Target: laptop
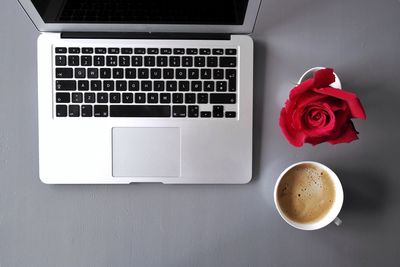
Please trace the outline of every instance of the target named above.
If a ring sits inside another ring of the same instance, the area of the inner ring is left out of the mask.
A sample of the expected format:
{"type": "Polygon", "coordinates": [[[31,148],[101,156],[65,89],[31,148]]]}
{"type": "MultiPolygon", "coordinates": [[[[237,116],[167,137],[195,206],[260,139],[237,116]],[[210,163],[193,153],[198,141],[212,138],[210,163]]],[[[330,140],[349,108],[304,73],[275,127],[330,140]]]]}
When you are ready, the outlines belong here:
{"type": "Polygon", "coordinates": [[[37,43],[38,65],[39,173],[42,182],[49,184],[122,184],[156,182],[168,184],[240,184],[250,182],[252,174],[253,43],[249,35],[253,29],[261,0],[198,0],[194,1],[168,0],[18,0],[40,33],[37,43]]]}

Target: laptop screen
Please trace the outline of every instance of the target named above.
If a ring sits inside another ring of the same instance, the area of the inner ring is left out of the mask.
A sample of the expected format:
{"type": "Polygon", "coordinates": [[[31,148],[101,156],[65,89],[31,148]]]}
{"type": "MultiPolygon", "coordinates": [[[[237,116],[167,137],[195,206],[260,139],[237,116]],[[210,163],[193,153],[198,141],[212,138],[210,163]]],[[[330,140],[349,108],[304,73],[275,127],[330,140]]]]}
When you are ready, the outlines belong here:
{"type": "Polygon", "coordinates": [[[174,24],[197,25],[242,25],[244,20],[248,3],[248,0],[31,0],[33,4],[45,23],[78,23],[89,24],[93,23],[112,24],[174,24]]]}

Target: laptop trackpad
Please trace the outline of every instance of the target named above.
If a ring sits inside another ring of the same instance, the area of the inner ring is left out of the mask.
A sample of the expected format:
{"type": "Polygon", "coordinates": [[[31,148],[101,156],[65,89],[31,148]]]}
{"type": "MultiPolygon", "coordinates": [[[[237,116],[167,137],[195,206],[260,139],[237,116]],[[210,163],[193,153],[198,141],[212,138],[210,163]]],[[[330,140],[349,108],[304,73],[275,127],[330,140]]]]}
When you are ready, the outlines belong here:
{"type": "Polygon", "coordinates": [[[112,162],[113,176],[126,177],[175,177],[180,176],[180,150],[181,152],[180,128],[112,128],[112,162]]]}

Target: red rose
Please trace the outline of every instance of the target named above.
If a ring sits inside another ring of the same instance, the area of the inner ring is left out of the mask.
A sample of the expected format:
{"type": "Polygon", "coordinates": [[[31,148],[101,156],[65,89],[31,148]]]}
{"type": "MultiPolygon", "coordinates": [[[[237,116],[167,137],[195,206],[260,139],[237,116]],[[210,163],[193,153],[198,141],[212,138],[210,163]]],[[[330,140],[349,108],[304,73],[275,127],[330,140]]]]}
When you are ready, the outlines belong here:
{"type": "Polygon", "coordinates": [[[326,69],[322,69],[314,73],[314,77],[303,82],[291,90],[289,97],[281,111],[279,122],[282,131],[289,143],[297,147],[302,146],[305,142],[314,145],[327,141],[332,144],[349,142],[358,139],[357,133],[350,118],[356,118],[365,119],[366,115],[361,103],[355,94],[328,86],[336,80],[332,69],[326,69]]]}

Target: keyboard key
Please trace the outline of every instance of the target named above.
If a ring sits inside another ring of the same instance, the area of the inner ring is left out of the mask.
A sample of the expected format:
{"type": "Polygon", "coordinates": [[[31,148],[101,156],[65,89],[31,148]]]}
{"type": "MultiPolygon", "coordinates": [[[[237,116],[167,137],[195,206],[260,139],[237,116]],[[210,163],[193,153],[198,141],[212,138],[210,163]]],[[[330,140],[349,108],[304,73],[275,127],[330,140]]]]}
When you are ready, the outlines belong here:
{"type": "Polygon", "coordinates": [[[168,57],[164,56],[158,56],[157,59],[157,66],[162,67],[164,67],[168,65],[168,57]]]}
{"type": "Polygon", "coordinates": [[[58,78],[73,78],[73,69],[71,68],[56,68],[56,69],[55,73],[56,71],[55,77],[58,78]]]}
{"type": "Polygon", "coordinates": [[[120,103],[121,101],[121,97],[120,93],[110,93],[110,103],[120,103]]]}
{"type": "Polygon", "coordinates": [[[185,103],[189,104],[189,103],[193,104],[191,103],[196,103],[196,94],[192,93],[186,93],[185,96],[185,103]]]}
{"type": "Polygon", "coordinates": [[[148,96],[148,103],[158,103],[158,94],[156,93],[149,93],[148,96]]]}
{"type": "Polygon", "coordinates": [[[154,81],[154,91],[164,91],[165,89],[165,82],[163,81],[154,81]]]}
{"type": "Polygon", "coordinates": [[[113,117],[170,117],[171,115],[171,110],[170,106],[166,105],[110,105],[110,116],[113,117]]]}
{"type": "Polygon", "coordinates": [[[148,54],[158,54],[159,53],[159,49],[157,48],[148,48],[147,51],[148,54]]]}
{"type": "Polygon", "coordinates": [[[123,93],[122,96],[122,102],[125,103],[133,103],[133,94],[131,93],[123,93]]]}
{"type": "Polygon", "coordinates": [[[229,111],[225,112],[225,117],[228,118],[235,118],[236,116],[236,112],[232,111],[229,111]]]}
{"type": "Polygon", "coordinates": [[[161,54],[172,54],[172,49],[170,48],[161,48],[161,54]]]}
{"type": "Polygon", "coordinates": [[[225,81],[217,81],[216,84],[216,91],[219,92],[223,92],[227,91],[227,82],[225,81]]]}
{"type": "Polygon", "coordinates": [[[178,86],[178,90],[181,91],[189,91],[190,87],[190,85],[189,81],[179,81],[178,86]]]}
{"type": "Polygon", "coordinates": [[[116,91],[126,91],[127,89],[127,81],[121,80],[123,81],[116,81],[116,91]]]}
{"type": "Polygon", "coordinates": [[[236,69],[226,69],[226,77],[228,80],[228,91],[233,92],[237,91],[236,90],[236,69]]]}
{"type": "Polygon", "coordinates": [[[85,54],[93,54],[93,48],[85,47],[83,48],[82,49],[82,53],[85,54]]]}
{"type": "Polygon", "coordinates": [[[189,69],[188,72],[188,78],[191,79],[199,79],[199,69],[189,69]]]}
{"type": "Polygon", "coordinates": [[[128,56],[119,56],[119,66],[130,66],[130,57],[128,56]]]}
{"type": "Polygon", "coordinates": [[[68,113],[69,117],[79,117],[80,115],[80,106],[78,105],[69,105],[68,109],[68,113]]]}
{"type": "Polygon", "coordinates": [[[114,81],[112,80],[104,80],[103,83],[103,90],[106,91],[114,91],[114,81]]]}
{"type": "Polygon", "coordinates": [[[200,81],[191,81],[191,91],[202,91],[202,82],[200,81]]]}
{"type": "Polygon", "coordinates": [[[80,52],[80,48],[76,47],[70,47],[68,50],[70,54],[79,54],[80,52]]]}
{"type": "Polygon", "coordinates": [[[66,117],[67,115],[67,105],[56,105],[56,116],[59,117],[66,117]]]}
{"type": "Polygon", "coordinates": [[[95,93],[85,93],[84,96],[84,102],[87,103],[95,103],[95,93]]]}
{"type": "Polygon", "coordinates": [[[173,113],[172,111],[173,117],[186,117],[186,106],[184,105],[176,105],[174,106],[173,107],[173,113]]]}
{"type": "Polygon", "coordinates": [[[118,57],[116,56],[106,56],[106,65],[109,66],[117,66],[118,64],[118,57]]]}
{"type": "Polygon", "coordinates": [[[89,89],[89,81],[85,80],[79,80],[78,83],[78,88],[76,88],[80,91],[88,91],[89,89]]]}
{"type": "Polygon", "coordinates": [[[200,114],[201,117],[204,118],[210,118],[211,116],[211,112],[209,111],[202,111],[200,114]]]}
{"type": "Polygon", "coordinates": [[[167,81],[166,84],[166,90],[169,91],[177,91],[177,81],[167,81]]]}
{"type": "Polygon", "coordinates": [[[86,78],[86,69],[84,68],[75,68],[75,78],[86,78]]]}
{"type": "Polygon", "coordinates": [[[207,67],[217,67],[218,65],[218,58],[216,57],[207,57],[207,67]]]}
{"type": "Polygon", "coordinates": [[[178,79],[186,79],[186,69],[181,69],[180,68],[176,69],[176,71],[175,78],[178,79]]]}
{"type": "Polygon", "coordinates": [[[161,79],[161,69],[159,68],[152,68],[150,71],[150,75],[151,79],[161,79]]]}
{"type": "Polygon", "coordinates": [[[66,66],[67,64],[67,57],[65,56],[60,56],[58,54],[55,58],[55,65],[58,66],[66,66]]]}
{"type": "Polygon", "coordinates": [[[211,79],[211,69],[201,69],[201,79],[211,79]]]}
{"type": "Polygon", "coordinates": [[[83,94],[81,93],[72,93],[72,102],[75,103],[82,103],[83,101],[83,94]]]}
{"type": "Polygon", "coordinates": [[[113,78],[116,79],[120,79],[124,78],[124,69],[120,68],[113,68],[113,78]]]}
{"type": "Polygon", "coordinates": [[[107,117],[108,115],[108,106],[106,105],[95,105],[94,108],[94,116],[97,117],[107,117]]]}
{"type": "Polygon", "coordinates": [[[143,64],[143,57],[141,56],[132,56],[131,58],[131,62],[132,66],[142,66],[143,64]]]}
{"type": "Polygon", "coordinates": [[[125,71],[125,77],[128,79],[135,79],[136,77],[136,69],[132,68],[126,68],[125,71]]]}
{"type": "Polygon", "coordinates": [[[128,90],[131,91],[139,91],[139,81],[129,81],[128,86],[128,90]]]}
{"type": "Polygon", "coordinates": [[[173,56],[169,57],[169,66],[174,67],[179,67],[180,65],[180,57],[178,56],[173,56]]]}
{"type": "Polygon", "coordinates": [[[90,81],[90,90],[93,91],[100,91],[102,90],[101,81],[90,81]]]}
{"type": "Polygon", "coordinates": [[[169,93],[161,93],[160,96],[160,103],[171,103],[171,94],[169,93]]]}
{"type": "Polygon", "coordinates": [[[186,53],[190,55],[194,55],[198,54],[198,49],[196,48],[187,48],[186,51],[186,53]]]}
{"type": "Polygon", "coordinates": [[[205,65],[205,57],[197,56],[196,55],[194,62],[194,66],[197,67],[204,67],[205,65]]]}
{"type": "Polygon", "coordinates": [[[188,117],[199,117],[199,106],[195,105],[189,105],[188,108],[188,117]]]}
{"type": "Polygon", "coordinates": [[[56,90],[63,91],[75,91],[76,89],[76,81],[74,80],[56,80],[56,90]]]}
{"type": "Polygon", "coordinates": [[[186,56],[182,57],[182,66],[185,67],[192,67],[193,65],[193,57],[189,57],[186,56]]]}
{"type": "Polygon", "coordinates": [[[178,54],[181,55],[185,53],[185,49],[183,48],[177,48],[173,49],[174,54],[178,54]]]}
{"type": "Polygon", "coordinates": [[[135,103],[145,103],[146,101],[146,97],[145,93],[136,93],[135,96],[135,103]]]}
{"type": "Polygon", "coordinates": [[[216,105],[214,106],[213,107],[213,117],[217,118],[221,118],[223,117],[223,113],[224,107],[221,105],[216,105]]]}
{"type": "Polygon", "coordinates": [[[141,79],[148,79],[149,77],[149,69],[145,68],[139,68],[138,71],[138,78],[141,79]]]}
{"type": "Polygon", "coordinates": [[[224,70],[222,69],[213,69],[213,79],[224,79],[224,70]]]}
{"type": "Polygon", "coordinates": [[[206,92],[210,92],[214,91],[215,85],[214,86],[214,81],[204,81],[204,91],[206,92]]]}
{"type": "Polygon", "coordinates": [[[215,55],[223,55],[224,54],[224,50],[222,49],[212,49],[212,54],[215,55]]]}
{"type": "Polygon", "coordinates": [[[94,63],[93,61],[94,66],[104,66],[105,64],[105,57],[103,56],[94,56],[94,63]]]}
{"type": "Polygon", "coordinates": [[[220,57],[220,62],[219,66],[222,67],[236,67],[236,57],[220,57]]]}
{"type": "Polygon", "coordinates": [[[100,103],[108,103],[108,94],[106,93],[98,93],[97,96],[97,102],[100,103]]]}
{"type": "Polygon", "coordinates": [[[93,107],[90,105],[82,105],[81,108],[81,116],[84,117],[92,117],[93,115],[93,107]]]}
{"type": "Polygon", "coordinates": [[[235,49],[225,49],[225,54],[228,55],[236,55],[237,54],[237,50],[235,49]]]}
{"type": "Polygon", "coordinates": [[[236,94],[232,93],[211,93],[210,96],[210,103],[213,104],[235,104],[236,102],[236,94]]]}
{"type": "Polygon", "coordinates": [[[108,48],[108,53],[111,54],[119,54],[120,50],[121,49],[117,48],[111,47],[113,48],[108,48]]]}
{"type": "Polygon", "coordinates": [[[132,54],[133,53],[133,49],[131,48],[121,48],[121,54],[132,54]]]}
{"type": "Polygon", "coordinates": [[[210,55],[211,54],[211,50],[206,48],[202,48],[198,51],[200,51],[200,55],[210,55]]]}
{"type": "Polygon", "coordinates": [[[144,64],[145,66],[149,66],[150,67],[155,66],[155,56],[145,56],[144,59],[144,64]]]}
{"type": "Polygon", "coordinates": [[[141,91],[152,91],[152,81],[141,81],[141,91]]]}
{"type": "Polygon", "coordinates": [[[202,104],[207,104],[208,102],[208,94],[204,93],[200,93],[197,95],[197,99],[198,97],[197,103],[202,104]]]}
{"type": "Polygon", "coordinates": [[[175,103],[183,103],[183,93],[173,93],[172,98],[172,102],[175,103]]]}
{"type": "Polygon", "coordinates": [[[106,48],[102,47],[104,48],[95,48],[95,54],[106,54],[107,51],[106,48]]]}
{"type": "Polygon", "coordinates": [[[69,103],[70,101],[70,93],[56,93],[56,103],[69,103]]]}
{"type": "Polygon", "coordinates": [[[71,66],[79,66],[79,56],[68,56],[68,65],[71,66]]]}
{"type": "Polygon", "coordinates": [[[146,53],[146,49],[144,48],[135,48],[134,51],[135,54],[145,54],[146,53]]]}
{"type": "Polygon", "coordinates": [[[97,79],[99,76],[98,69],[96,68],[88,68],[87,70],[88,78],[91,79],[97,79]]]}
{"type": "Polygon", "coordinates": [[[173,79],[174,77],[174,70],[169,68],[165,68],[167,69],[163,69],[163,79],[173,79]]]}
{"type": "Polygon", "coordinates": [[[56,47],[55,49],[55,53],[59,54],[63,54],[67,53],[67,48],[65,47],[56,47]]]}

